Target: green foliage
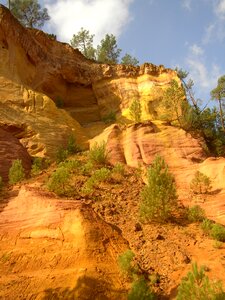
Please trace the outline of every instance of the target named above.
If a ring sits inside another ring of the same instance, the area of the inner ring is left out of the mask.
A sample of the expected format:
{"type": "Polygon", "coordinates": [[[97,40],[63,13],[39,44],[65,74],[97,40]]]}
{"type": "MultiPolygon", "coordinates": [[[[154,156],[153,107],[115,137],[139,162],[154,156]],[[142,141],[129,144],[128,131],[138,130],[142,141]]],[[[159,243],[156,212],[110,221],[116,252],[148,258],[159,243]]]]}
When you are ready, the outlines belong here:
{"type": "Polygon", "coordinates": [[[209,235],[211,231],[213,224],[213,222],[212,221],[208,219],[204,219],[201,225],[201,228],[205,234],[209,235]]]}
{"type": "Polygon", "coordinates": [[[53,192],[60,196],[64,195],[68,195],[69,191],[70,193],[70,188],[69,184],[70,180],[70,173],[68,169],[64,166],[60,166],[62,167],[57,168],[55,172],[51,174],[51,175],[47,184],[48,189],[53,192]]]}
{"type": "Polygon", "coordinates": [[[160,221],[164,221],[168,220],[171,216],[173,208],[177,206],[177,198],[176,189],[173,176],[169,171],[167,166],[164,160],[161,156],[157,155],[152,163],[152,166],[148,168],[147,173],[147,184],[142,191],[141,196],[140,214],[141,218],[145,221],[156,220],[160,221]]]}
{"type": "Polygon", "coordinates": [[[64,107],[64,103],[63,99],[59,96],[57,96],[55,102],[56,107],[62,109],[64,107]]]}
{"type": "Polygon", "coordinates": [[[92,162],[90,161],[89,161],[81,167],[81,173],[84,175],[90,175],[94,168],[94,166],[92,162]]]}
{"type": "Polygon", "coordinates": [[[131,289],[128,295],[128,300],[152,300],[156,299],[155,295],[152,293],[146,281],[142,276],[141,278],[140,278],[132,283],[131,289]]]}
{"type": "Polygon", "coordinates": [[[211,91],[211,95],[212,99],[214,99],[218,100],[219,104],[220,117],[221,125],[224,133],[225,131],[225,127],[224,110],[224,105],[223,101],[225,100],[225,75],[223,76],[222,76],[218,79],[218,83],[216,88],[211,91]]]}
{"type": "Polygon", "coordinates": [[[125,171],[124,164],[123,164],[119,162],[117,162],[113,168],[113,173],[117,173],[123,176],[125,175],[125,171]]]}
{"type": "Polygon", "coordinates": [[[77,172],[78,168],[79,170],[81,166],[81,163],[77,160],[68,160],[61,162],[59,165],[59,167],[63,167],[67,169],[70,173],[74,173],[77,172]]]}
{"type": "Polygon", "coordinates": [[[80,147],[76,144],[76,141],[73,135],[71,134],[68,139],[66,150],[67,150],[69,155],[75,154],[76,153],[80,151],[80,147]]]}
{"type": "Polygon", "coordinates": [[[210,232],[211,237],[216,240],[221,242],[225,242],[225,230],[224,226],[223,226],[219,224],[213,224],[210,232]]]}
{"type": "Polygon", "coordinates": [[[221,282],[214,282],[210,281],[208,277],[205,273],[204,271],[204,267],[200,267],[200,269],[198,269],[197,263],[193,263],[195,264],[192,264],[192,272],[189,272],[186,277],[182,279],[180,286],[178,288],[177,300],[210,300],[214,300],[225,299],[225,294],[223,291],[221,282]]]}
{"type": "Polygon", "coordinates": [[[100,45],[97,46],[97,58],[98,62],[103,63],[110,64],[114,64],[118,63],[118,60],[120,55],[121,49],[118,48],[117,45],[116,37],[112,34],[111,35],[107,34],[106,34],[104,39],[101,40],[100,45]]]}
{"type": "Polygon", "coordinates": [[[170,84],[170,86],[166,91],[162,100],[162,104],[161,104],[166,110],[166,115],[163,116],[163,120],[164,119],[168,121],[178,121],[179,124],[182,128],[182,123],[181,119],[182,115],[182,105],[185,100],[184,101],[185,93],[184,95],[184,90],[181,85],[180,87],[176,80],[172,80],[170,84]]]}
{"type": "Polygon", "coordinates": [[[89,152],[89,158],[90,162],[96,165],[104,165],[108,163],[109,155],[108,151],[106,149],[106,144],[107,143],[103,142],[99,144],[95,143],[89,152]]]}
{"type": "Polygon", "coordinates": [[[10,7],[10,9],[13,15],[25,26],[35,28],[33,27],[39,28],[43,27],[44,23],[50,19],[47,9],[45,8],[42,9],[40,5],[37,0],[11,0],[10,7]]]}
{"type": "Polygon", "coordinates": [[[9,182],[10,184],[14,184],[20,182],[25,178],[25,174],[24,169],[22,165],[22,161],[18,159],[16,160],[14,160],[10,169],[9,170],[9,182]]]}
{"type": "Polygon", "coordinates": [[[68,150],[67,150],[62,147],[60,147],[57,151],[56,156],[56,160],[57,164],[58,164],[66,160],[68,156],[69,155],[68,150]]]}
{"type": "Polygon", "coordinates": [[[35,157],[32,164],[31,170],[31,174],[35,176],[36,175],[37,175],[42,171],[43,167],[43,159],[40,157],[35,157]]]}
{"type": "Polygon", "coordinates": [[[100,182],[104,182],[108,180],[111,176],[111,171],[108,169],[104,167],[100,169],[95,171],[91,177],[87,180],[82,189],[82,193],[86,194],[90,194],[93,190],[94,187],[100,182]]]}
{"type": "Polygon", "coordinates": [[[108,114],[102,117],[102,121],[106,124],[114,123],[116,120],[116,112],[114,111],[110,111],[108,114]]]}
{"type": "Polygon", "coordinates": [[[195,206],[188,208],[187,214],[188,218],[189,221],[192,222],[200,222],[204,220],[205,220],[205,213],[204,209],[202,209],[199,205],[195,205],[195,206]]]}
{"type": "Polygon", "coordinates": [[[195,175],[190,184],[190,187],[191,191],[195,194],[205,194],[209,193],[209,192],[211,188],[211,182],[210,178],[199,171],[198,170],[195,174],[195,175]]]}
{"type": "Polygon", "coordinates": [[[131,118],[135,123],[139,123],[141,120],[141,105],[139,100],[138,99],[134,99],[131,104],[129,108],[129,113],[131,117],[131,118]]]}
{"type": "Polygon", "coordinates": [[[131,277],[134,271],[133,260],[135,256],[135,254],[131,251],[133,250],[128,249],[118,257],[118,264],[122,273],[127,276],[130,277],[131,277]]]}
{"type": "Polygon", "coordinates": [[[127,65],[131,65],[136,66],[140,63],[139,62],[136,58],[131,56],[131,55],[127,53],[122,57],[121,62],[121,64],[127,65]]]}
{"type": "Polygon", "coordinates": [[[94,49],[93,45],[93,41],[94,35],[90,34],[89,30],[86,30],[82,27],[78,33],[73,35],[73,37],[71,41],[70,42],[73,48],[78,48],[84,56],[88,58],[89,59],[95,59],[96,50],[94,49]]]}

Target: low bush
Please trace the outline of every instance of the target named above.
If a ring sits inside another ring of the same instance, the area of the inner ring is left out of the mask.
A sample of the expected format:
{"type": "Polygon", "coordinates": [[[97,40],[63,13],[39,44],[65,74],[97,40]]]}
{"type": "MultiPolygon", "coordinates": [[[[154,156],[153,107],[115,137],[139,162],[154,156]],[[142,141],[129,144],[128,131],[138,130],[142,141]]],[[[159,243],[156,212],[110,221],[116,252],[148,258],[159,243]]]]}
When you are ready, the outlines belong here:
{"type": "Polygon", "coordinates": [[[190,188],[193,194],[205,194],[209,193],[209,192],[211,188],[211,181],[209,177],[198,171],[195,174],[195,175],[190,184],[190,188]]]}
{"type": "Polygon", "coordinates": [[[203,265],[199,270],[198,267],[196,263],[195,263],[193,264],[192,265],[192,272],[189,272],[186,277],[182,279],[181,283],[178,288],[178,293],[176,299],[179,300],[220,300],[225,299],[225,294],[223,290],[221,282],[210,281],[208,277],[205,273],[203,265]]]}
{"type": "Polygon", "coordinates": [[[140,278],[132,283],[131,289],[128,295],[128,300],[152,300],[156,299],[155,295],[152,292],[146,281],[142,276],[141,278],[140,278]]]}
{"type": "Polygon", "coordinates": [[[53,192],[60,196],[67,195],[69,195],[71,192],[71,188],[69,184],[70,180],[70,174],[68,169],[62,166],[58,168],[57,168],[54,173],[52,173],[47,184],[48,189],[53,192]]]}
{"type": "Polygon", "coordinates": [[[219,224],[213,224],[210,232],[211,237],[216,240],[221,242],[225,242],[225,227],[219,224]]]}
{"type": "Polygon", "coordinates": [[[43,159],[40,157],[35,157],[32,164],[31,170],[31,174],[33,175],[37,175],[42,171],[43,167],[43,159]]]}
{"type": "Polygon", "coordinates": [[[68,139],[66,150],[68,151],[68,155],[71,155],[81,151],[80,147],[76,144],[76,141],[73,135],[70,135],[68,139]]]}
{"type": "Polygon", "coordinates": [[[22,181],[25,177],[25,174],[24,169],[22,165],[22,161],[18,159],[16,160],[14,160],[10,169],[9,170],[9,183],[11,184],[15,184],[22,181]]]}
{"type": "Polygon", "coordinates": [[[119,255],[118,260],[118,264],[122,273],[126,276],[131,278],[134,272],[133,260],[135,256],[135,255],[130,249],[119,255]]]}
{"type": "Polygon", "coordinates": [[[80,170],[81,164],[78,160],[68,160],[61,162],[59,165],[59,167],[63,167],[67,169],[70,173],[72,173],[76,172],[79,168],[80,170]]]}
{"type": "Polygon", "coordinates": [[[187,213],[188,220],[191,222],[200,222],[204,220],[205,218],[205,213],[204,209],[202,209],[199,205],[195,205],[195,206],[188,208],[187,213]]]}
{"type": "Polygon", "coordinates": [[[124,164],[123,164],[119,162],[117,162],[113,168],[112,172],[115,173],[117,173],[121,175],[122,176],[126,175],[125,174],[125,171],[124,164]]]}
{"type": "Polygon", "coordinates": [[[141,193],[140,216],[143,221],[148,221],[155,220],[161,222],[166,221],[170,218],[172,214],[172,210],[177,206],[177,197],[176,188],[172,174],[170,173],[164,159],[160,156],[158,154],[147,171],[147,184],[144,188],[141,193]]]}
{"type": "Polygon", "coordinates": [[[89,159],[91,163],[98,165],[106,165],[108,163],[109,155],[109,154],[106,149],[106,144],[107,143],[103,142],[100,144],[95,143],[94,145],[89,152],[89,159]]]}
{"type": "Polygon", "coordinates": [[[131,104],[129,108],[129,113],[131,118],[135,123],[139,123],[141,120],[141,105],[139,100],[138,99],[134,99],[131,104]]]}
{"type": "Polygon", "coordinates": [[[67,150],[62,147],[61,147],[57,150],[56,155],[56,163],[58,164],[66,160],[68,156],[69,155],[68,150],[67,150]]]}
{"type": "Polygon", "coordinates": [[[204,219],[202,222],[201,227],[205,234],[210,235],[211,230],[213,225],[213,222],[212,221],[208,219],[204,219]]]}

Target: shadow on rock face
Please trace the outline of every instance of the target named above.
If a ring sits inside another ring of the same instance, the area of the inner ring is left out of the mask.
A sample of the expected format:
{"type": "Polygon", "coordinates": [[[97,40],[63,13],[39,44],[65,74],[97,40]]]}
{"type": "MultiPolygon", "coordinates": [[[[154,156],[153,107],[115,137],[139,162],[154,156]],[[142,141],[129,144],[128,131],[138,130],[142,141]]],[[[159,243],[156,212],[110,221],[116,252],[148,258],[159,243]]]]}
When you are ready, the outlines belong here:
{"type": "Polygon", "coordinates": [[[59,300],[63,299],[70,300],[78,300],[76,299],[83,300],[103,300],[122,299],[121,295],[127,293],[122,290],[114,290],[112,286],[106,281],[87,276],[84,276],[79,278],[76,285],[73,289],[67,288],[63,288],[49,289],[45,290],[45,294],[42,300],[59,300]]]}

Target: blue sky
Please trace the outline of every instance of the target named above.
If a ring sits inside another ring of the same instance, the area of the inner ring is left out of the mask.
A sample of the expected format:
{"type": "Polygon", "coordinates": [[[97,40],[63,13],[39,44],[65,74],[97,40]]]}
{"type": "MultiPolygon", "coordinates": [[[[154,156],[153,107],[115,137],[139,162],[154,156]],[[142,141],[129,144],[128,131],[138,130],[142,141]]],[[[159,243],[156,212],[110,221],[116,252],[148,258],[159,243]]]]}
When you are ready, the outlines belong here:
{"type": "MultiPolygon", "coordinates": [[[[133,55],[138,59],[140,63],[149,62],[153,63],[157,65],[162,64],[173,69],[176,65],[188,71],[195,84],[195,89],[196,97],[200,97],[205,102],[210,99],[210,90],[215,87],[218,77],[225,74],[225,0],[41,0],[40,3],[48,9],[51,19],[44,29],[47,31],[57,34],[58,39],[65,42],[69,42],[72,37],[73,33],[77,33],[81,27],[88,29],[91,33],[95,34],[95,44],[99,43],[106,33],[111,33],[116,35],[119,47],[123,50],[123,54],[127,52],[133,55]]],[[[0,3],[5,3],[5,0],[0,0],[0,3]]]]}

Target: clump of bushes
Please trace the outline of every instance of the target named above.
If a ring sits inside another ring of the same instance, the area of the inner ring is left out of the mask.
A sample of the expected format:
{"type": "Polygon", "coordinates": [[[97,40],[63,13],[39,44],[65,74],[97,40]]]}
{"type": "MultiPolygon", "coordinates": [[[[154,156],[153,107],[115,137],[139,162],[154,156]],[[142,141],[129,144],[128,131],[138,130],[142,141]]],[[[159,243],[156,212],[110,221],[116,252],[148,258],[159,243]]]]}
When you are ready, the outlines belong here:
{"type": "Polygon", "coordinates": [[[99,144],[95,143],[93,147],[90,149],[89,154],[89,158],[90,162],[96,165],[107,165],[109,157],[109,154],[107,150],[106,149],[106,144],[107,143],[103,142],[99,144]]]}
{"type": "Polygon", "coordinates": [[[25,172],[22,164],[22,160],[18,159],[16,160],[14,160],[10,169],[9,170],[9,183],[11,184],[15,184],[22,181],[25,177],[25,172]]]}
{"type": "Polygon", "coordinates": [[[42,171],[43,167],[43,159],[40,157],[35,157],[32,164],[31,170],[31,174],[33,175],[37,175],[42,171]]]}
{"type": "Polygon", "coordinates": [[[193,263],[195,264],[192,264],[192,271],[188,273],[186,277],[182,279],[181,283],[178,288],[178,293],[176,299],[179,300],[194,300],[198,299],[200,300],[204,300],[209,299],[207,300],[225,299],[225,294],[222,287],[222,283],[219,281],[210,281],[208,277],[205,273],[204,268],[202,265],[199,270],[197,263],[193,263]]]}
{"type": "Polygon", "coordinates": [[[125,175],[125,171],[124,164],[120,163],[116,163],[112,170],[112,177],[113,181],[114,181],[118,183],[122,181],[125,175]]]}
{"type": "Polygon", "coordinates": [[[225,227],[219,224],[213,222],[207,219],[206,219],[202,221],[201,227],[205,234],[206,234],[210,236],[214,239],[220,242],[225,242],[225,227]]]}
{"type": "Polygon", "coordinates": [[[167,221],[171,217],[172,211],[177,205],[177,197],[176,188],[172,174],[170,173],[166,164],[164,160],[161,156],[157,155],[152,164],[147,171],[147,184],[144,188],[141,193],[140,216],[143,221],[149,221],[153,220],[162,221],[167,221]]]}
{"type": "Polygon", "coordinates": [[[190,184],[190,188],[193,194],[205,194],[209,193],[209,192],[211,188],[211,181],[209,177],[199,171],[197,171],[194,176],[190,184]]]}
{"type": "Polygon", "coordinates": [[[134,267],[133,260],[135,256],[135,255],[132,250],[128,249],[118,257],[118,264],[122,273],[126,276],[131,278],[134,272],[134,267]]]}
{"type": "Polygon", "coordinates": [[[56,154],[56,160],[57,164],[64,161],[68,158],[68,156],[79,152],[80,150],[81,152],[80,148],[76,143],[76,141],[73,135],[69,135],[67,143],[66,148],[65,148],[61,146],[58,150],[56,154]]]}
{"type": "Polygon", "coordinates": [[[156,299],[155,295],[152,292],[145,278],[143,277],[140,278],[132,282],[131,289],[128,295],[128,300],[138,300],[136,299],[145,300],[152,300],[156,299]]]}
{"type": "Polygon", "coordinates": [[[213,222],[212,221],[208,219],[204,219],[201,225],[201,227],[204,233],[208,235],[209,235],[213,225],[213,222]]]}
{"type": "Polygon", "coordinates": [[[195,205],[195,206],[188,208],[187,213],[188,220],[191,222],[200,222],[204,220],[205,218],[205,213],[204,209],[202,209],[199,205],[195,205]]]}

